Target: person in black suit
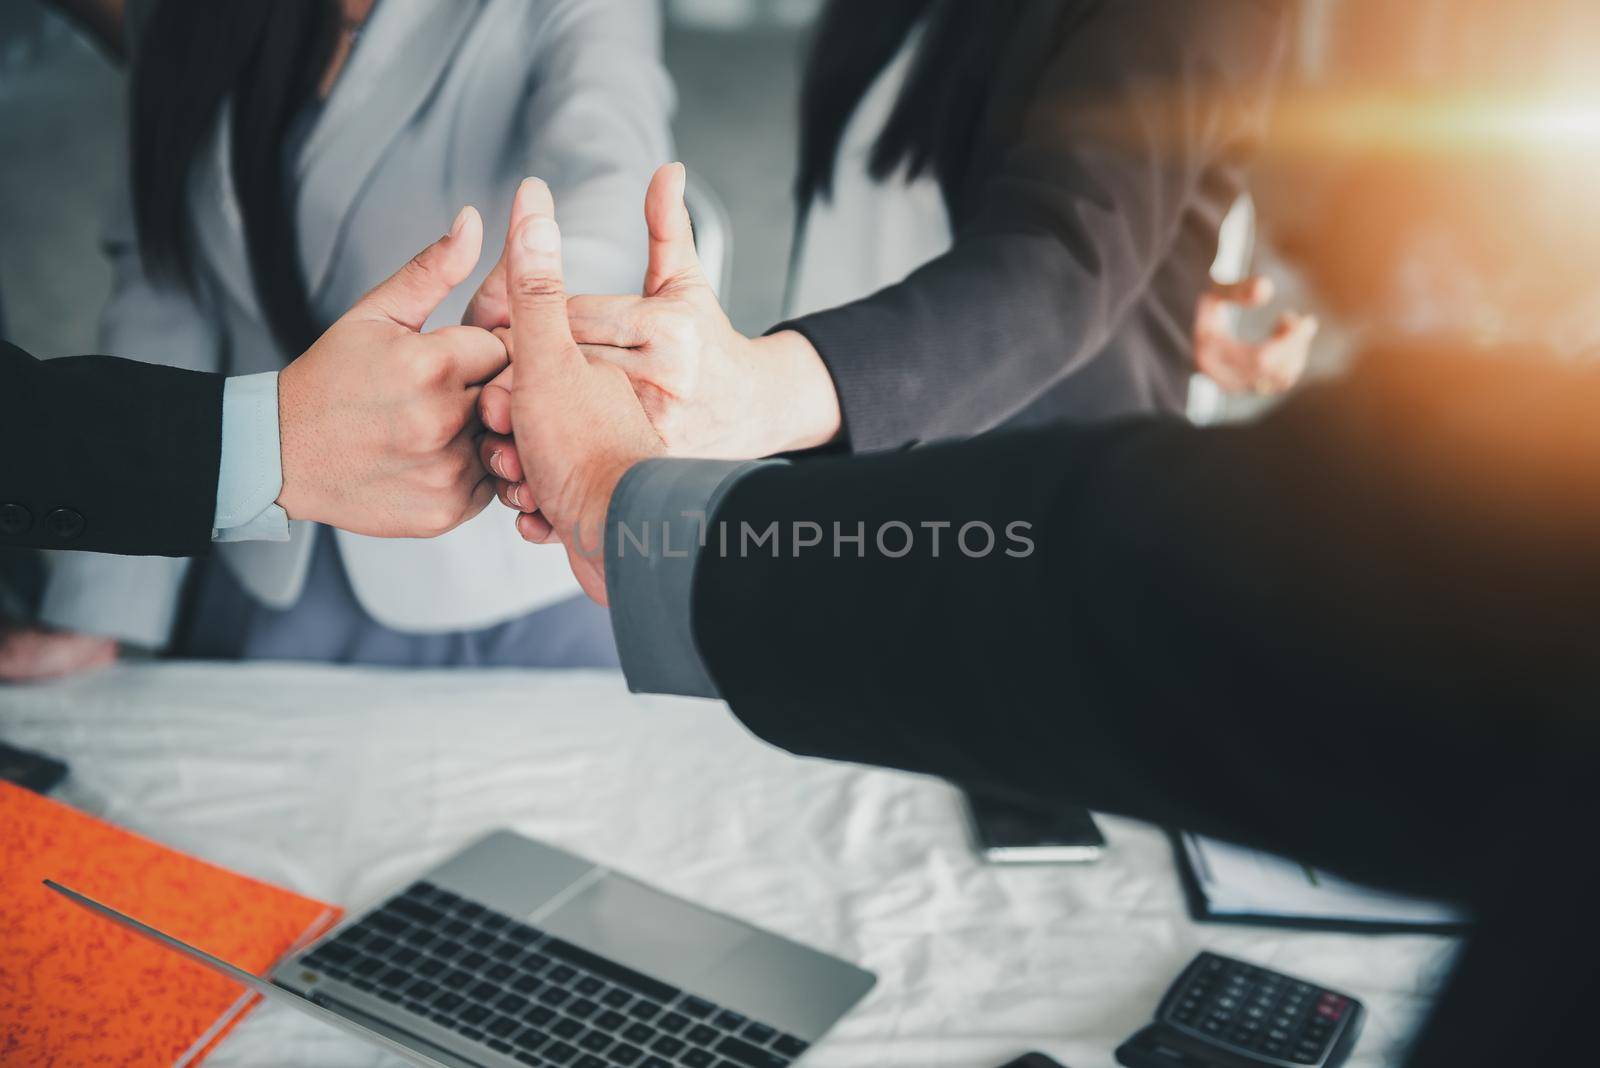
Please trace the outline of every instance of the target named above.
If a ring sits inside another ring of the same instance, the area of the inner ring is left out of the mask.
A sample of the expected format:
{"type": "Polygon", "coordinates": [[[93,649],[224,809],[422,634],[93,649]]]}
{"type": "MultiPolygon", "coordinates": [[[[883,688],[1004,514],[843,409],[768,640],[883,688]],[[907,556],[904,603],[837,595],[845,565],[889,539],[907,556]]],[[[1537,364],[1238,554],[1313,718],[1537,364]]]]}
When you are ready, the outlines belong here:
{"type": "MultiPolygon", "coordinates": [[[[1136,412],[1182,412],[1195,365],[1191,326],[1217,253],[1219,224],[1242,192],[1288,46],[1290,5],[1274,0],[1174,4],[1163,0],[996,0],[980,4],[903,0],[872,6],[838,0],[823,14],[802,101],[800,205],[792,318],[755,339],[733,329],[693,256],[655,258],[640,297],[576,296],[570,309],[576,339],[628,371],[658,430],[676,455],[757,457],[829,445],[863,453],[1062,419],[1093,421],[1136,412]]],[[[681,170],[659,174],[646,205],[653,247],[686,243],[681,170]]],[[[1304,340],[1314,321],[1293,316],[1280,323],[1278,342],[1304,340]]],[[[485,412],[486,423],[505,434],[499,413],[485,412]]],[[[501,328],[499,319],[468,318],[478,326],[501,328]]],[[[1259,377],[1282,388],[1270,366],[1259,377]]]]}
{"type": "Polygon", "coordinates": [[[489,333],[464,326],[419,334],[428,313],[472,271],[481,250],[482,220],[467,208],[452,231],[370,293],[263,391],[228,397],[238,380],[94,355],[38,361],[13,345],[0,346],[0,547],[71,549],[137,555],[198,555],[235,525],[219,512],[219,488],[229,497],[257,496],[293,519],[311,519],[379,537],[435,536],[478,514],[493,498],[475,449],[475,411],[481,385],[505,367],[505,347],[489,333]],[[229,478],[240,471],[253,485],[229,486],[229,478]]]}
{"type": "Polygon", "coordinates": [[[1589,1048],[1600,859],[1588,846],[1597,802],[1600,605],[1600,370],[1519,352],[1482,353],[1457,345],[1372,351],[1344,381],[1309,389],[1254,425],[1204,430],[1162,418],[1024,430],[892,454],[791,464],[671,459],[621,369],[586,357],[570,335],[560,275],[559,233],[547,198],[510,241],[516,444],[487,436],[484,457],[499,472],[518,451],[527,537],[562,537],[581,583],[610,606],[626,675],[634,690],[723,697],[754,734],[796,753],[916,770],[1024,799],[1081,803],[1276,849],[1370,882],[1465,902],[1480,920],[1448,992],[1408,1062],[1415,1068],[1586,1062],[1558,1059],[1589,1048]]]}

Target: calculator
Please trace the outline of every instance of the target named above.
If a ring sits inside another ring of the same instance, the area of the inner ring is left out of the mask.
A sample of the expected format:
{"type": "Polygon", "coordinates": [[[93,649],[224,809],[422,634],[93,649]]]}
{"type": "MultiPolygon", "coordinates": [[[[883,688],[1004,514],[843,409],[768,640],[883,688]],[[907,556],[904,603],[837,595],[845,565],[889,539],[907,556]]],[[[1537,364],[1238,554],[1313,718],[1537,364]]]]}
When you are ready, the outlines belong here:
{"type": "Polygon", "coordinates": [[[1119,1047],[1115,1059],[1128,1068],[1336,1068],[1349,1058],[1366,1015],[1360,1002],[1350,996],[1247,963],[1204,951],[1186,968],[1162,1000],[1154,1022],[1119,1047]]]}

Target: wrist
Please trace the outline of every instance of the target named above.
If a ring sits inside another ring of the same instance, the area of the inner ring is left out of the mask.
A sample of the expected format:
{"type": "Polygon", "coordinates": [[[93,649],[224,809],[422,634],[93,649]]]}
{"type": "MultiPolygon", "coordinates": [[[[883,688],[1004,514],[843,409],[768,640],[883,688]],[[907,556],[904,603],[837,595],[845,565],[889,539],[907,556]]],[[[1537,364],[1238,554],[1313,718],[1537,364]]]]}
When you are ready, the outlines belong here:
{"type": "Polygon", "coordinates": [[[314,519],[320,507],[308,472],[316,466],[307,458],[310,445],[304,419],[306,408],[296,361],[291,363],[279,374],[278,387],[279,440],[282,483],[276,502],[290,519],[314,519]]]}
{"type": "Polygon", "coordinates": [[[842,413],[833,377],[812,343],[797,331],[787,330],[751,340],[752,377],[758,392],[752,410],[763,414],[754,429],[760,438],[748,455],[758,457],[817,448],[836,442],[842,435],[842,413]]]}

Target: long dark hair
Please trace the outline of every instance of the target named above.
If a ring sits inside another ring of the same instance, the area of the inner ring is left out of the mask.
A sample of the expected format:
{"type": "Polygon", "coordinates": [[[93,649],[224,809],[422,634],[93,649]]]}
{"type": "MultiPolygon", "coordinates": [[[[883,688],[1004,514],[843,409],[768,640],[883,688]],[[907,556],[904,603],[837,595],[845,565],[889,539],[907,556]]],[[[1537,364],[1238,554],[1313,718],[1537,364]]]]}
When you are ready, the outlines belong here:
{"type": "Polygon", "coordinates": [[[142,30],[135,53],[132,81],[132,188],[135,218],[145,268],[155,277],[193,287],[195,255],[186,186],[196,161],[213,136],[225,103],[232,101],[231,165],[256,294],[274,338],[292,357],[307,348],[321,332],[310,306],[288,194],[281,148],[292,119],[313,97],[335,41],[339,17],[333,0],[159,0],[142,30]]]}
{"type": "Polygon", "coordinates": [[[878,180],[888,179],[904,163],[911,178],[934,172],[949,192],[958,182],[969,160],[988,96],[983,90],[991,85],[1008,37],[1021,18],[1024,0],[877,0],[868,6],[859,0],[832,0],[820,18],[805,73],[801,109],[801,149],[796,194],[803,209],[814,197],[829,197],[841,140],[855,110],[875,80],[896,56],[915,27],[926,17],[928,23],[921,48],[898,102],[874,146],[869,171],[878,180]]]}

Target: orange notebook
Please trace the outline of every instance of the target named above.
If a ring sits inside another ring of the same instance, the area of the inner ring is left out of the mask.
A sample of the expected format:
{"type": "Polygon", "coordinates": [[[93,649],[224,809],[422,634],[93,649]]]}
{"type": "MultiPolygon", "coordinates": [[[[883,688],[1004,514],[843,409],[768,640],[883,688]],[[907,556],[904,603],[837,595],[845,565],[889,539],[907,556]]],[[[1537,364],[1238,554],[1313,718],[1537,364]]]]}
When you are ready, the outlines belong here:
{"type": "Polygon", "coordinates": [[[0,782],[0,1065],[32,1068],[102,1066],[163,1068],[198,1064],[256,999],[222,976],[72,905],[40,884],[49,877],[256,974],[264,974],[293,947],[326,931],[339,919],[339,909],[191,858],[21,788],[0,782]]]}

